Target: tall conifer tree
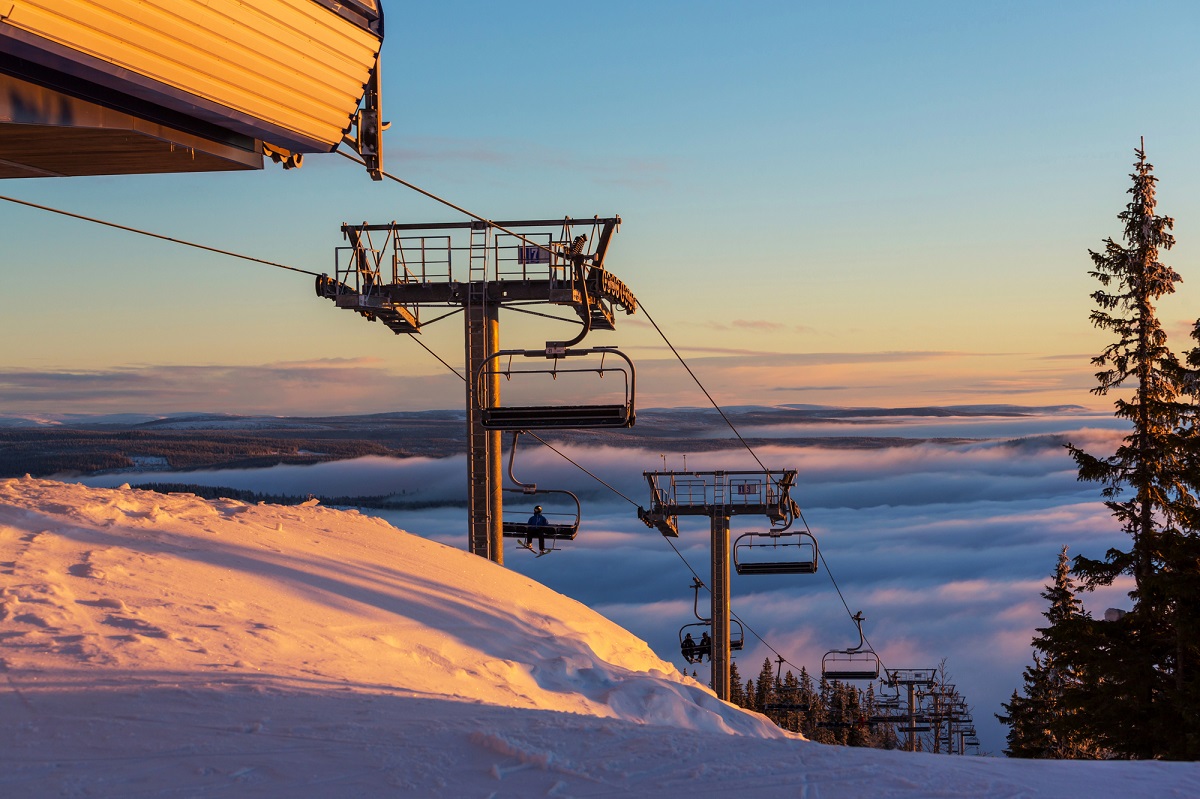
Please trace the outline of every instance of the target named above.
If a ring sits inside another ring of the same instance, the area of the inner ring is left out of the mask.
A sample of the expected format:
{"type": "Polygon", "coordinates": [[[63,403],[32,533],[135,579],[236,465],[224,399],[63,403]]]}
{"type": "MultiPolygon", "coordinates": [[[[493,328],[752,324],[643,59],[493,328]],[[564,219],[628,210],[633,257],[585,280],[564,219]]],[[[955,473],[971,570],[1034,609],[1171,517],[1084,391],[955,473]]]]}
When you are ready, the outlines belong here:
{"type": "Polygon", "coordinates": [[[1190,411],[1188,403],[1180,399],[1180,364],[1168,348],[1166,336],[1157,317],[1155,303],[1181,281],[1179,274],[1159,260],[1160,251],[1173,247],[1172,218],[1156,215],[1155,176],[1142,148],[1138,148],[1129,193],[1133,198],[1118,217],[1125,225],[1123,246],[1107,238],[1103,252],[1089,251],[1095,268],[1091,273],[1103,286],[1091,295],[1098,307],[1090,316],[1095,327],[1114,333],[1116,340],[1091,361],[1100,368],[1093,393],[1101,396],[1132,382],[1133,398],[1115,400],[1115,415],[1131,421],[1132,429],[1112,456],[1098,459],[1073,445],[1067,445],[1078,466],[1080,479],[1102,483],[1107,505],[1132,539],[1130,551],[1110,549],[1104,561],[1076,558],[1076,569],[1088,587],[1111,584],[1118,574],[1131,573],[1139,591],[1154,569],[1154,556],[1160,527],[1176,523],[1175,504],[1188,492],[1182,481],[1183,462],[1176,430],[1190,411]]]}
{"type": "Polygon", "coordinates": [[[1181,365],[1169,349],[1154,304],[1173,291],[1181,276],[1160,261],[1160,253],[1173,247],[1173,219],[1156,214],[1156,178],[1142,148],[1138,148],[1129,193],[1133,197],[1119,217],[1124,223],[1124,245],[1106,239],[1103,253],[1090,252],[1102,288],[1092,295],[1098,307],[1090,316],[1094,325],[1114,334],[1116,340],[1092,361],[1100,368],[1094,393],[1105,396],[1112,388],[1129,387],[1132,397],[1115,401],[1116,415],[1129,421],[1132,428],[1113,455],[1101,459],[1068,444],[1082,480],[1101,482],[1106,503],[1131,540],[1129,549],[1111,548],[1102,561],[1078,556],[1073,567],[1086,589],[1109,585],[1122,573],[1134,577],[1133,609],[1120,620],[1088,622],[1075,628],[1074,664],[1087,678],[1067,691],[1067,698],[1102,744],[1127,757],[1196,757],[1200,752],[1195,680],[1191,675],[1198,652],[1194,642],[1197,590],[1196,532],[1199,520],[1195,492],[1200,483],[1195,430],[1197,385],[1196,372],[1181,365]]]}

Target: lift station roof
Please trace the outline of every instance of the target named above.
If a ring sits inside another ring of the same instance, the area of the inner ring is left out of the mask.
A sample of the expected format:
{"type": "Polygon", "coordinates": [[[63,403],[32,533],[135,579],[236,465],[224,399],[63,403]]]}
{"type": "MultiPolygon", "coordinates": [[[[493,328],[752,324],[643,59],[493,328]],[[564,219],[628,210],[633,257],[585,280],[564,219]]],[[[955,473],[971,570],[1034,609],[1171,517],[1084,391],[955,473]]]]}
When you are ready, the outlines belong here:
{"type": "Polygon", "coordinates": [[[0,177],[119,174],[261,168],[264,150],[294,154],[332,151],[349,131],[378,59],[383,37],[383,14],[378,0],[0,0],[0,177]]]}

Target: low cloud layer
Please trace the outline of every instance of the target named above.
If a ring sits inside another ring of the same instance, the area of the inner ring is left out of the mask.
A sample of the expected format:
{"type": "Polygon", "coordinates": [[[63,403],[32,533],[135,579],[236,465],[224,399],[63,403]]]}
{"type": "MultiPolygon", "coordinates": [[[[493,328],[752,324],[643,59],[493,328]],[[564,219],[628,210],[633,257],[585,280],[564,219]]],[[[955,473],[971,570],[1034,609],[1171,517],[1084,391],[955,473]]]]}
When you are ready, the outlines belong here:
{"type": "MultiPolygon", "coordinates": [[[[1062,441],[1071,440],[1101,455],[1111,451],[1121,431],[1102,427],[1103,419],[1066,413],[1027,417],[1005,428],[1012,436],[998,439],[970,434],[993,429],[1001,417],[954,421],[964,443],[931,442],[866,449],[823,447],[767,446],[757,452],[771,467],[798,469],[796,495],[826,560],[817,576],[733,576],[733,610],[746,622],[746,646],[737,659],[744,676],[756,675],[763,659],[779,652],[791,663],[818,673],[823,652],[858,642],[843,601],[866,616],[865,634],[889,668],[932,667],[943,659],[972,705],[985,748],[996,751],[1003,747],[1002,731],[991,716],[1019,683],[1045,603],[1038,593],[1049,580],[1060,547],[1097,558],[1124,538],[1100,500],[1098,486],[1080,483],[1062,441]]],[[[678,630],[693,620],[692,568],[708,583],[708,521],[685,518],[674,546],[636,520],[636,504],[649,505],[649,491],[642,471],[683,467],[685,455],[632,449],[567,446],[562,450],[625,497],[605,488],[547,449],[531,443],[523,446],[515,469],[522,480],[577,492],[584,509],[579,537],[549,557],[536,559],[514,546],[506,552],[506,564],[606,613],[650,642],[662,656],[677,660],[678,630]]],[[[394,493],[401,497],[447,503],[440,507],[380,513],[400,527],[465,549],[463,457],[436,459],[376,459],[269,470],[186,473],[172,479],[266,491],[333,495],[394,493]]],[[[687,468],[697,470],[753,468],[744,451],[686,455],[687,468]]],[[[1084,597],[1094,615],[1126,602],[1127,585],[1084,597]]],[[[523,519],[535,500],[513,493],[506,495],[507,511],[523,519]]],[[[733,535],[764,528],[765,520],[734,516],[733,535]]],[[[112,474],[86,482],[111,485],[139,478],[112,474]]],[[[889,424],[921,431],[922,419],[888,419],[889,424]]],[[[549,510],[555,510],[553,497],[537,496],[549,510]]],[[[701,596],[700,612],[707,615],[708,597],[701,596]]]]}

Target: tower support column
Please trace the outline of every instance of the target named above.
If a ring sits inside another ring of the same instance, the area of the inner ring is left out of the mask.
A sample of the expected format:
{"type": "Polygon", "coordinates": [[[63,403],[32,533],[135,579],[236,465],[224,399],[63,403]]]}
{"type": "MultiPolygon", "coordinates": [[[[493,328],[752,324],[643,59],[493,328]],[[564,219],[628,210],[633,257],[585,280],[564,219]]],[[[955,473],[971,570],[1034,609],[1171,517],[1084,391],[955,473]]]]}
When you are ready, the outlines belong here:
{"type": "Polygon", "coordinates": [[[712,686],[718,698],[729,702],[731,653],[730,644],[730,545],[729,534],[730,516],[728,512],[714,509],[711,518],[711,569],[710,582],[712,593],[711,609],[712,617],[712,686]]]}
{"type": "MultiPolygon", "coordinates": [[[[466,395],[468,454],[468,547],[470,552],[503,565],[501,432],[483,428],[480,408],[493,408],[499,403],[500,379],[495,370],[477,383],[476,377],[489,357],[499,350],[499,306],[482,301],[486,286],[478,286],[479,302],[468,303],[464,310],[467,377],[466,395]]],[[[477,287],[472,286],[467,290],[475,292],[477,287]]]]}

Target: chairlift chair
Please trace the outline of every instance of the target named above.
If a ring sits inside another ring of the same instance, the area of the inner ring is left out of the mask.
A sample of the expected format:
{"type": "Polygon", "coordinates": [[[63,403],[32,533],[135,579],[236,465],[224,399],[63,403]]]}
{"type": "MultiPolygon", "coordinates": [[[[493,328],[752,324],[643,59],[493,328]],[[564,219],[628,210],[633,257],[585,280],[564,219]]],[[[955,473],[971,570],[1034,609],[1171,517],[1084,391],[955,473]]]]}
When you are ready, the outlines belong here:
{"type": "Polygon", "coordinates": [[[845,649],[828,651],[822,658],[822,679],[845,681],[878,679],[880,675],[880,661],[878,655],[865,644],[865,640],[861,627],[863,619],[862,613],[858,612],[853,617],[860,636],[859,644],[845,649]]]}
{"type": "Polygon", "coordinates": [[[810,533],[801,531],[787,532],[773,530],[766,532],[748,532],[736,537],[733,548],[733,557],[736,573],[742,575],[791,574],[815,574],[818,569],[818,548],[816,538],[810,533]]]}
{"type": "MultiPolygon", "coordinates": [[[[711,627],[711,621],[704,620],[687,624],[679,629],[679,640],[681,653],[689,663],[700,663],[706,656],[711,660],[712,649],[710,644],[706,646],[702,645],[700,636],[711,627]],[[693,634],[693,643],[690,659],[686,638],[689,633],[693,634]]],[[[742,650],[744,646],[744,633],[741,623],[735,619],[731,619],[730,649],[736,651],[742,650]]]]}
{"type": "MultiPolygon", "coordinates": [[[[704,655],[708,655],[711,661],[711,644],[706,648],[701,646],[699,637],[693,637],[692,655],[697,659],[691,660],[685,640],[691,628],[699,628],[693,631],[702,635],[712,624],[712,619],[699,616],[698,607],[699,589],[704,585],[699,579],[694,577],[692,586],[694,590],[694,616],[699,621],[687,624],[680,628],[679,637],[681,652],[689,663],[699,662],[704,655]]],[[[742,624],[736,619],[731,619],[730,640],[730,649],[734,651],[742,650],[744,646],[744,630],[742,624]]]]}
{"type": "MultiPolygon", "coordinates": [[[[548,522],[544,525],[535,525],[525,521],[510,520],[506,517],[502,522],[503,536],[523,539],[542,535],[548,540],[575,540],[578,531],[581,513],[579,499],[571,491],[552,489],[538,489],[539,505],[544,502],[547,495],[564,498],[574,510],[554,511],[542,511],[548,522]]],[[[529,512],[522,511],[512,514],[518,518],[531,516],[529,512]]],[[[524,493],[517,489],[503,489],[507,493],[524,493]]],[[[505,517],[510,515],[506,510],[505,517]]]]}
{"type": "Polygon", "coordinates": [[[503,489],[504,493],[518,494],[529,498],[529,509],[547,504],[547,498],[562,509],[542,512],[548,523],[544,525],[535,525],[528,522],[528,515],[524,510],[510,514],[506,512],[507,519],[502,519],[502,533],[504,537],[526,539],[543,536],[549,544],[547,551],[558,550],[552,542],[575,539],[581,521],[581,506],[578,498],[573,492],[562,489],[539,489],[535,483],[523,483],[514,476],[514,465],[517,442],[521,431],[514,431],[507,474],[516,487],[503,489]]]}
{"type": "Polygon", "coordinates": [[[850,681],[855,680],[873,680],[878,678],[879,672],[879,658],[873,651],[832,650],[824,655],[822,659],[822,677],[828,680],[850,681]]]}
{"type": "Polygon", "coordinates": [[[890,681],[891,675],[885,674],[881,678],[878,692],[875,695],[875,706],[881,709],[890,710],[899,708],[901,702],[901,698],[899,686],[890,681]]]}
{"type": "Polygon", "coordinates": [[[620,375],[624,399],[620,402],[600,404],[552,405],[515,405],[488,407],[477,406],[482,426],[490,430],[522,430],[632,427],[635,419],[635,373],[632,360],[614,347],[601,347],[574,349],[563,347],[548,347],[543,350],[506,350],[498,352],[485,360],[476,376],[476,397],[481,398],[487,395],[482,390],[486,379],[500,375],[510,380],[518,376],[547,375],[554,379],[561,375],[594,373],[603,378],[611,374],[620,375]],[[589,355],[600,355],[600,365],[593,367],[561,367],[560,360],[589,355]],[[512,361],[514,357],[547,359],[553,361],[550,365],[535,369],[512,369],[512,361]],[[625,362],[605,365],[610,355],[625,362]],[[506,358],[508,363],[502,365],[501,361],[506,358]]]}
{"type": "Polygon", "coordinates": [[[765,712],[807,712],[811,709],[809,703],[799,701],[801,688],[799,684],[789,687],[783,686],[782,673],[782,666],[785,660],[781,655],[776,657],[777,667],[774,691],[777,701],[765,703],[761,709],[765,712]]]}

